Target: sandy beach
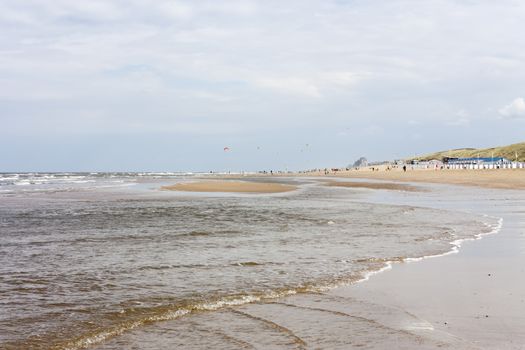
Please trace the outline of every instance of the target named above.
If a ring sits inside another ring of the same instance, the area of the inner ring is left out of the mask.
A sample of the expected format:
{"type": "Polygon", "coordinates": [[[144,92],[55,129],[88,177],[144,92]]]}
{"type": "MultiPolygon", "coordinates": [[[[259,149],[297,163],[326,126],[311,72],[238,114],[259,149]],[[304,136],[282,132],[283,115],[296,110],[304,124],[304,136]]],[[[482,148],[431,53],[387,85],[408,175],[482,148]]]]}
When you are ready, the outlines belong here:
{"type": "MultiPolygon", "coordinates": [[[[510,189],[525,189],[525,169],[509,169],[487,170],[432,170],[428,169],[416,170],[408,169],[405,173],[400,169],[395,169],[388,171],[383,168],[378,171],[372,171],[367,169],[359,170],[340,171],[327,175],[330,176],[352,178],[360,178],[381,180],[411,182],[434,183],[450,184],[491,188],[510,189]]],[[[307,175],[320,176],[326,176],[322,171],[315,173],[307,173],[307,175]]]]}
{"type": "Polygon", "coordinates": [[[523,210],[524,198],[520,191],[472,189],[461,187],[438,187],[427,197],[414,198],[406,197],[402,200],[394,194],[386,197],[384,192],[372,194],[372,200],[384,203],[419,205],[467,211],[478,211],[502,219],[502,228],[496,233],[477,240],[463,242],[458,253],[410,263],[393,264],[392,270],[373,276],[366,282],[332,290],[329,294],[375,304],[393,310],[392,314],[398,324],[402,324],[405,329],[441,337],[442,340],[459,341],[458,349],[525,349],[525,334],[522,329],[525,324],[525,254],[525,240],[523,235],[525,218],[523,210]]]}
{"type": "MultiPolygon", "coordinates": [[[[184,348],[201,348],[210,329],[219,336],[215,345],[219,348],[322,349],[346,349],[350,348],[383,349],[523,349],[525,335],[522,330],[525,323],[525,270],[523,229],[524,215],[523,211],[524,199],[521,191],[425,184],[419,181],[419,185],[366,182],[360,183],[339,178],[328,184],[337,191],[336,181],[347,191],[355,191],[353,200],[357,203],[373,203],[415,208],[431,208],[456,212],[485,214],[502,222],[491,234],[480,239],[461,242],[456,254],[449,254],[411,262],[392,259],[393,264],[382,272],[370,275],[366,280],[322,292],[294,294],[286,297],[265,299],[233,305],[210,312],[200,312],[163,323],[161,327],[155,325],[127,333],[96,348],[101,349],[158,344],[176,344],[184,348]],[[193,345],[187,346],[189,328],[202,335],[191,338],[193,345]],[[367,187],[372,191],[359,191],[367,187]]],[[[224,191],[223,182],[213,184],[224,191]]],[[[318,185],[326,186],[325,180],[318,179],[318,185]]]]}
{"type": "Polygon", "coordinates": [[[163,190],[197,192],[219,192],[242,193],[278,193],[292,191],[296,189],[297,187],[291,185],[276,183],[250,182],[238,181],[221,181],[202,181],[183,183],[178,183],[173,185],[161,187],[163,190]]]}

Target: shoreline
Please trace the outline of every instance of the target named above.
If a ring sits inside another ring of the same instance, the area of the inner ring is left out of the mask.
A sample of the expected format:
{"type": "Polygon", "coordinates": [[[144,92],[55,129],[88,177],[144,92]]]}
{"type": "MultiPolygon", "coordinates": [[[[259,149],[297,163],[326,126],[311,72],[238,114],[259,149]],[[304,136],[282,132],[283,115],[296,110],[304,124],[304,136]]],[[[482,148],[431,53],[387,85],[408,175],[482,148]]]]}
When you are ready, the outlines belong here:
{"type": "MultiPolygon", "coordinates": [[[[347,298],[355,298],[361,301],[403,311],[397,317],[396,324],[405,324],[405,329],[420,332],[425,336],[438,335],[464,341],[457,349],[522,349],[525,342],[525,335],[521,331],[524,324],[525,304],[523,297],[525,290],[523,265],[525,261],[525,239],[520,232],[525,213],[519,211],[509,211],[506,207],[521,207],[524,198],[519,191],[504,191],[501,195],[494,189],[477,194],[465,186],[459,190],[473,195],[471,200],[459,205],[472,209],[470,202],[480,206],[474,210],[488,212],[484,215],[499,217],[498,223],[491,232],[478,234],[474,237],[451,242],[453,248],[446,253],[414,259],[408,259],[404,262],[393,261],[383,269],[371,274],[365,283],[358,283],[333,289],[327,293],[347,298]],[[475,199],[484,192],[500,204],[494,205],[488,201],[477,203],[475,199]],[[407,315],[416,316],[411,321],[407,315]]],[[[447,201],[454,207],[454,189],[449,189],[447,201]]],[[[391,203],[392,198],[384,200],[376,193],[371,196],[380,203],[391,203]]],[[[439,204],[441,208],[450,204],[439,204]]]]}
{"type": "Polygon", "coordinates": [[[420,257],[414,258],[407,258],[401,261],[397,260],[390,260],[386,262],[386,266],[377,270],[367,272],[363,278],[358,280],[354,283],[344,286],[339,286],[332,289],[334,289],[347,287],[353,284],[356,284],[368,281],[371,277],[375,276],[392,269],[396,264],[406,264],[423,261],[424,260],[438,258],[443,257],[454,254],[459,254],[461,247],[464,242],[469,242],[476,241],[482,239],[487,236],[498,234],[501,230],[503,225],[503,218],[499,218],[493,217],[498,220],[498,224],[495,225],[495,227],[491,227],[491,231],[484,233],[480,233],[471,238],[465,238],[459,239],[449,242],[451,249],[445,252],[432,255],[425,255],[420,257]]]}
{"type": "MultiPolygon", "coordinates": [[[[390,190],[389,186],[380,186],[365,193],[365,202],[399,205],[411,205],[451,210],[457,206],[454,199],[458,192],[467,197],[466,204],[462,204],[456,209],[492,217],[497,220],[489,232],[481,232],[470,238],[458,239],[449,242],[451,249],[443,253],[396,261],[388,261],[384,267],[365,273],[363,277],[347,284],[338,285],[328,288],[320,294],[302,293],[263,302],[259,305],[248,303],[239,307],[242,312],[253,313],[265,309],[264,305],[282,304],[321,312],[316,317],[321,319],[321,313],[330,312],[360,317],[402,332],[407,332],[421,338],[423,345],[415,347],[409,342],[400,348],[433,348],[445,346],[460,349],[496,348],[501,349],[522,349],[511,344],[525,342],[525,336],[515,336],[525,323],[521,322],[518,315],[525,314],[525,304],[519,300],[519,293],[512,300],[492,297],[492,293],[496,292],[500,294],[516,288],[525,290],[525,283],[515,281],[515,276],[520,274],[519,267],[524,265],[525,259],[517,255],[513,277],[496,286],[478,287],[485,283],[484,266],[480,267],[477,260],[470,259],[471,254],[480,255],[484,264],[494,264],[490,274],[500,274],[505,268],[500,257],[491,257],[494,251],[493,244],[497,249],[514,246],[501,234],[508,231],[506,226],[516,224],[519,220],[506,214],[497,204],[495,209],[484,196],[494,196],[499,203],[507,204],[506,192],[521,200],[521,191],[511,190],[502,190],[503,195],[491,188],[486,189],[481,186],[458,186],[454,183],[436,188],[431,184],[424,185],[425,191],[390,190]],[[347,301],[336,307],[333,301],[324,301],[332,297],[340,297],[347,301]],[[478,244],[491,246],[485,254],[478,252],[478,244]],[[424,204],[411,202],[412,196],[425,198],[424,204]],[[497,316],[488,312],[487,308],[504,310],[497,316]],[[355,311],[356,303],[366,305],[364,310],[355,311]],[[484,298],[473,302],[471,294],[475,296],[485,294],[484,298]],[[452,278],[459,270],[463,278],[459,281],[452,278]],[[433,201],[436,197],[444,201],[436,206],[433,201]],[[505,323],[507,317],[518,321],[505,323]],[[499,336],[493,336],[494,328],[499,336]],[[497,243],[487,244],[489,240],[497,243]]],[[[316,325],[316,332],[332,332],[336,326],[316,325]]],[[[286,317],[271,314],[270,321],[279,324],[286,321],[286,317]]],[[[297,311],[301,319],[312,317],[301,311],[297,311]]],[[[302,338],[301,333],[290,326],[290,330],[302,338]]],[[[519,233],[513,230],[513,235],[519,233]]]]}
{"type": "MultiPolygon", "coordinates": [[[[319,286],[312,288],[308,287],[303,290],[291,288],[292,289],[281,291],[272,291],[267,294],[250,294],[229,296],[210,302],[206,302],[186,308],[166,311],[164,314],[157,315],[153,318],[165,322],[176,321],[185,321],[195,317],[199,317],[202,312],[221,312],[232,308],[249,309],[254,305],[267,305],[291,301],[293,303],[296,298],[310,298],[311,296],[328,295],[354,286],[361,285],[375,277],[393,269],[397,266],[429,259],[436,258],[458,253],[463,242],[479,240],[486,236],[498,233],[501,228],[502,219],[498,219],[498,224],[491,228],[490,232],[480,233],[473,237],[460,239],[449,242],[451,249],[445,252],[432,255],[426,255],[415,258],[406,258],[403,260],[392,260],[386,261],[384,266],[374,270],[363,271],[360,277],[343,282],[339,282],[331,285],[319,286]]],[[[74,341],[75,346],[68,345],[73,349],[81,348],[93,342],[92,336],[74,341]]],[[[141,330],[144,322],[125,329],[118,329],[113,332],[117,335],[123,333],[127,334],[137,329],[141,330]]],[[[112,339],[116,339],[110,331],[103,339],[95,343],[103,345],[105,341],[112,339]]],[[[374,186],[373,189],[391,189],[389,185],[383,188],[374,186]]],[[[408,191],[411,192],[427,192],[426,190],[408,191]]],[[[219,182],[214,186],[220,186],[223,182],[219,182]]],[[[320,181],[319,185],[324,186],[320,181]]],[[[96,338],[101,337],[97,334],[96,338]]]]}
{"type": "MultiPolygon", "coordinates": [[[[512,346],[512,342],[525,344],[525,334],[518,333],[525,323],[525,303],[521,299],[525,294],[525,253],[525,237],[521,237],[525,227],[524,192],[513,190],[500,190],[450,185],[417,185],[386,182],[350,182],[344,177],[289,179],[277,176],[270,185],[296,184],[300,191],[302,186],[327,186],[327,181],[340,181],[348,189],[336,188],[328,191],[343,191],[348,202],[420,207],[485,215],[487,220],[482,220],[490,231],[481,227],[466,238],[447,236],[448,248],[443,245],[440,253],[396,260],[395,255],[387,255],[369,270],[363,269],[351,279],[342,280],[318,289],[300,289],[269,295],[241,295],[176,311],[172,309],[150,318],[168,323],[139,323],[135,326],[115,329],[115,333],[109,332],[107,340],[92,346],[96,349],[109,349],[116,344],[129,342],[139,344],[167,324],[169,329],[179,329],[185,325],[202,322],[204,329],[207,323],[231,333],[233,325],[246,315],[277,325],[304,342],[305,348],[336,348],[339,341],[351,348],[359,334],[349,330],[359,327],[362,320],[373,334],[365,338],[371,348],[387,349],[382,342],[399,341],[398,348],[433,349],[440,346],[462,349],[497,348],[520,349],[512,346]],[[390,329],[392,333],[380,333],[390,329]]],[[[246,342],[262,346],[261,340],[247,332],[241,336],[246,342]]],[[[269,184],[270,180],[246,177],[242,184],[269,184]]],[[[224,193],[222,186],[233,181],[210,181],[224,193]]],[[[76,339],[83,345],[92,344],[93,338],[76,339]]],[[[327,199],[337,200],[336,196],[327,199]]]]}
{"type": "MultiPolygon", "coordinates": [[[[354,280],[340,283],[333,285],[319,286],[314,288],[298,289],[292,289],[280,291],[272,291],[266,294],[252,294],[229,296],[211,302],[207,302],[188,308],[177,309],[174,313],[172,310],[155,317],[165,322],[185,320],[200,316],[201,312],[220,312],[232,308],[249,309],[254,305],[268,305],[276,303],[291,302],[298,298],[308,298],[312,296],[327,295],[355,286],[360,285],[383,273],[391,270],[396,266],[433,258],[443,257],[452,254],[459,253],[459,249],[463,242],[479,240],[486,236],[497,234],[501,228],[502,219],[498,219],[498,224],[493,227],[491,231],[485,233],[481,233],[471,238],[458,239],[450,242],[451,249],[445,252],[433,255],[427,255],[416,258],[407,258],[401,261],[397,260],[386,261],[384,266],[377,269],[364,272],[362,276],[354,280]]],[[[91,342],[91,338],[86,339],[82,339],[80,348],[91,342]]],[[[136,326],[121,331],[127,333],[134,330],[136,326]]],[[[114,338],[110,334],[107,338],[114,338]]]]}
{"type": "MultiPolygon", "coordinates": [[[[181,324],[201,322],[222,316],[225,329],[236,322],[239,315],[246,315],[281,327],[306,345],[316,348],[338,348],[332,344],[322,343],[333,339],[312,338],[312,334],[337,334],[349,347],[357,334],[348,331],[348,322],[341,329],[339,317],[348,320],[364,320],[368,325],[377,324],[382,329],[391,329],[395,333],[399,348],[433,349],[441,346],[462,349],[497,348],[520,349],[512,346],[512,342],[525,341],[525,335],[516,335],[522,328],[523,324],[518,317],[525,308],[519,301],[519,293],[510,299],[492,296],[492,292],[498,294],[518,288],[525,290],[525,283],[519,281],[519,269],[525,259],[518,255],[514,255],[514,268],[506,280],[494,285],[487,280],[486,263],[491,264],[489,275],[502,275],[507,265],[494,251],[516,246],[515,238],[518,231],[508,227],[518,224],[525,213],[507,211],[503,205],[519,205],[522,195],[520,191],[499,191],[460,186],[439,186],[426,185],[427,191],[387,191],[391,188],[376,188],[372,191],[356,192],[355,201],[372,203],[417,206],[484,214],[498,219],[489,232],[482,231],[474,237],[449,241],[450,249],[443,253],[415,258],[407,258],[403,261],[387,261],[384,266],[376,270],[363,273],[363,277],[348,284],[335,285],[321,292],[301,292],[275,298],[255,300],[243,300],[241,305],[233,305],[218,309],[211,313],[192,313],[171,323],[175,330],[181,324]],[[301,323],[309,323],[312,328],[303,328],[301,323]],[[503,310],[497,315],[489,308],[503,310]],[[480,253],[479,245],[486,247],[480,253]],[[454,279],[459,273],[461,280],[454,279]],[[484,264],[479,265],[480,256],[484,264]],[[500,335],[493,335],[495,329],[500,335]]],[[[381,345],[370,347],[384,349],[385,340],[393,341],[392,336],[379,334],[367,340],[381,345]]],[[[139,340],[148,330],[139,330],[139,340]]],[[[321,180],[317,180],[320,186],[324,185],[321,180]]]]}

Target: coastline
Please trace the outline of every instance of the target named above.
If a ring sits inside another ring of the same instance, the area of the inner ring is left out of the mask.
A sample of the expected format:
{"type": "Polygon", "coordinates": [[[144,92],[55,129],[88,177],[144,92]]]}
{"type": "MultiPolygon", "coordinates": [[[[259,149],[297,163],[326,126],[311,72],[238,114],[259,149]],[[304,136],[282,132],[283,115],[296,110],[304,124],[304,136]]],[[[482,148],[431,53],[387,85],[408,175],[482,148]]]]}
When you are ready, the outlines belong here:
{"type": "MultiPolygon", "coordinates": [[[[458,349],[523,349],[525,335],[521,330],[525,322],[525,304],[523,296],[525,292],[524,269],[525,239],[520,231],[524,228],[525,214],[519,210],[524,200],[520,191],[473,190],[482,193],[474,194],[472,189],[456,186],[444,190],[448,198],[437,207],[456,206],[461,209],[482,210],[492,216],[500,217],[499,223],[491,233],[478,235],[474,238],[451,242],[453,248],[447,253],[415,259],[407,259],[405,263],[393,262],[364,282],[332,289],[328,294],[346,298],[355,298],[364,302],[376,304],[396,310],[402,310],[396,322],[404,325],[405,329],[418,332],[427,336],[436,335],[452,340],[459,338],[462,342],[458,349]],[[472,193],[472,199],[459,205],[453,203],[458,196],[453,192],[472,193]],[[483,201],[477,201],[479,196],[489,196],[483,201]],[[408,315],[416,316],[412,320],[408,315]]],[[[375,200],[382,203],[390,203],[393,197],[384,199],[375,192],[375,200]]],[[[425,204],[430,205],[430,198],[425,204]]]]}
{"type": "Polygon", "coordinates": [[[451,248],[447,251],[442,253],[431,255],[425,255],[420,257],[414,258],[407,258],[401,261],[397,260],[391,260],[386,262],[386,265],[378,270],[371,271],[365,274],[365,276],[361,279],[356,281],[355,283],[359,283],[367,281],[373,276],[384,272],[390,270],[397,264],[405,264],[423,261],[423,260],[444,257],[452,254],[456,254],[460,253],[461,246],[465,242],[469,242],[479,240],[486,236],[494,235],[499,233],[503,225],[503,218],[498,218],[498,222],[495,226],[490,226],[491,230],[485,233],[480,233],[475,236],[471,238],[464,238],[455,240],[450,242],[451,248]]]}
{"type": "MultiPolygon", "coordinates": [[[[500,252],[525,246],[525,241],[517,228],[522,227],[524,213],[518,210],[507,211],[508,207],[519,208],[523,201],[521,191],[497,190],[458,186],[438,185],[424,185],[428,192],[390,191],[386,188],[362,191],[348,188],[356,194],[355,200],[375,203],[429,207],[437,209],[455,210],[486,214],[500,219],[490,232],[479,234],[472,238],[450,241],[451,249],[441,254],[388,262],[378,270],[371,271],[353,283],[314,293],[304,292],[276,298],[246,301],[243,305],[226,306],[211,313],[193,313],[174,321],[168,321],[167,329],[179,329],[191,324],[206,324],[211,320],[222,319],[220,332],[234,336],[236,341],[260,345],[248,333],[229,333],[241,317],[256,322],[264,322],[290,338],[296,339],[296,348],[346,348],[353,345],[377,349],[388,349],[394,344],[397,348],[420,349],[450,348],[457,349],[520,349],[525,340],[525,335],[521,334],[525,310],[522,298],[525,291],[523,265],[525,258],[513,251],[511,269],[507,268],[509,254],[502,256],[500,252]],[[372,339],[356,340],[360,336],[348,331],[364,322],[378,333],[372,339]],[[507,276],[494,284],[491,276],[507,276]],[[507,293],[513,293],[512,297],[500,297],[507,293]],[[487,270],[487,264],[493,265],[487,270]]],[[[125,337],[132,343],[139,342],[152,330],[142,329],[125,337]]],[[[271,348],[290,348],[284,346],[271,348]]]]}
{"type": "Polygon", "coordinates": [[[525,169],[486,169],[482,170],[466,169],[414,169],[408,168],[406,172],[399,168],[393,168],[389,170],[384,166],[378,166],[373,172],[370,167],[365,168],[324,172],[324,170],[300,172],[296,172],[267,174],[255,173],[247,175],[231,174],[215,174],[195,177],[203,181],[216,180],[243,181],[247,179],[267,179],[273,183],[288,178],[321,178],[326,179],[331,183],[335,182],[327,179],[336,179],[343,183],[345,179],[368,180],[377,181],[364,184],[356,184],[352,187],[380,186],[375,189],[390,189],[383,186],[391,186],[391,190],[396,190],[395,186],[406,183],[411,183],[414,188],[418,184],[435,184],[454,185],[492,189],[525,190],[525,169]]]}
{"type": "Polygon", "coordinates": [[[423,183],[435,183],[489,188],[508,189],[525,189],[525,169],[508,169],[486,170],[455,170],[409,169],[405,172],[399,169],[386,170],[384,167],[380,167],[378,171],[372,171],[367,169],[357,170],[347,170],[335,172],[325,175],[324,172],[310,172],[302,174],[294,174],[294,176],[332,177],[341,178],[372,179],[372,180],[391,181],[423,183]]]}
{"type": "MultiPolygon", "coordinates": [[[[520,333],[525,320],[524,294],[525,238],[522,233],[525,228],[524,196],[522,191],[459,186],[454,185],[366,181],[329,177],[274,178],[244,177],[242,183],[253,184],[294,184],[299,189],[294,192],[264,196],[232,195],[160,193],[150,185],[163,183],[158,180],[131,191],[113,193],[118,197],[137,196],[170,202],[178,198],[228,198],[232,201],[250,198],[267,201],[285,197],[294,198],[310,191],[309,197],[328,191],[327,202],[344,200],[345,211],[353,205],[380,204],[397,206],[401,208],[425,208],[469,214],[485,214],[490,232],[481,225],[473,231],[467,226],[442,240],[441,250],[427,251],[427,255],[383,255],[366,268],[346,278],[312,288],[307,285],[254,295],[233,295],[215,300],[209,299],[182,307],[171,305],[153,312],[150,316],[105,329],[103,333],[87,334],[63,346],[70,348],[88,347],[97,349],[144,348],[158,341],[165,345],[196,325],[215,338],[219,333],[219,346],[242,344],[246,347],[283,348],[346,348],[354,346],[376,349],[389,349],[393,343],[399,348],[416,349],[434,349],[438,347],[461,349],[521,349],[515,344],[525,344],[525,335],[520,333]],[[268,339],[283,338],[279,343],[270,343],[246,329],[236,329],[249,319],[259,332],[266,326],[274,330],[268,339]],[[360,337],[359,327],[365,327],[368,336],[360,337]],[[337,189],[326,185],[335,182],[344,184],[337,189]],[[288,346],[291,338],[296,340],[295,347],[288,346]]],[[[423,216],[424,221],[410,220],[403,209],[395,217],[412,224],[407,229],[418,228],[425,229],[425,222],[432,222],[432,216],[423,216]]],[[[240,260],[246,268],[256,270],[259,265],[252,255],[240,260]]],[[[452,216],[440,216],[440,221],[433,221],[434,225],[454,220],[452,216]]],[[[335,270],[353,261],[343,256],[335,270]]],[[[222,186],[233,181],[213,181],[224,193],[222,186]]],[[[199,183],[200,179],[188,178],[186,183],[199,183]]],[[[197,345],[179,345],[183,348],[202,348],[197,345]]],[[[385,224],[393,224],[398,220],[390,220],[385,224]]],[[[194,237],[202,237],[197,231],[194,237]]],[[[300,256],[308,256],[305,250],[300,256]]],[[[351,242],[343,239],[342,244],[351,242]]]]}

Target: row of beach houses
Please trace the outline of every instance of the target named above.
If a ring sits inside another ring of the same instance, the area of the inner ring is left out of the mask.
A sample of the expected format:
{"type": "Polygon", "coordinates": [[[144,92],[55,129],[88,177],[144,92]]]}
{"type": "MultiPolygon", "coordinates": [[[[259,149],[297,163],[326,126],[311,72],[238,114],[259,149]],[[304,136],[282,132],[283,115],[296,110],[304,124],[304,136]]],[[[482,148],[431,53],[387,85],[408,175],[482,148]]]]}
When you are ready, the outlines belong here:
{"type": "Polygon", "coordinates": [[[444,161],[438,160],[416,161],[418,160],[411,161],[411,165],[413,168],[440,169],[525,169],[525,162],[512,161],[503,157],[480,157],[462,158],[446,157],[442,160],[444,161]]]}

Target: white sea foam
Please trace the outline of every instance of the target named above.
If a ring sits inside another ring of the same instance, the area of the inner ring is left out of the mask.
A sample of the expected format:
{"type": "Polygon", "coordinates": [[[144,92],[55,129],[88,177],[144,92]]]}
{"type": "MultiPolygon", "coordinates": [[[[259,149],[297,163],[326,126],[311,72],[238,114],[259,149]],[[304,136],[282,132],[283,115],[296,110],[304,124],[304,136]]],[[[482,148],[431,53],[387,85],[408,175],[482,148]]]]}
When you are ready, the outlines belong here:
{"type": "MultiPolygon", "coordinates": [[[[415,258],[408,258],[404,260],[409,263],[419,261],[426,259],[439,257],[458,253],[461,246],[463,242],[477,240],[481,239],[485,236],[494,234],[498,233],[501,229],[503,225],[503,218],[492,218],[497,219],[497,223],[494,225],[485,222],[484,224],[492,230],[485,233],[480,233],[474,236],[474,237],[458,239],[451,242],[450,241],[451,249],[445,253],[439,254],[431,255],[415,258]]],[[[486,217],[491,217],[487,215],[483,215],[486,217]]]]}
{"type": "MultiPolygon", "coordinates": [[[[85,348],[102,342],[108,339],[130,331],[147,323],[152,322],[157,322],[174,320],[181,317],[196,311],[214,311],[226,307],[243,305],[256,302],[267,299],[273,299],[290,295],[297,294],[293,289],[287,291],[277,292],[273,291],[260,295],[244,295],[233,298],[227,298],[218,300],[214,302],[204,303],[198,303],[192,306],[185,307],[178,309],[165,311],[156,315],[146,317],[142,319],[129,322],[123,321],[123,323],[105,330],[102,330],[93,335],[90,335],[71,342],[64,347],[64,349],[71,350],[75,350],[85,348]]],[[[120,313],[125,314],[124,309],[120,313]]]]}
{"type": "Polygon", "coordinates": [[[18,181],[14,183],[14,184],[18,186],[22,186],[31,185],[31,182],[26,180],[21,180],[23,181],[18,181]]]}
{"type": "MultiPolygon", "coordinates": [[[[377,270],[368,271],[364,275],[357,283],[363,282],[368,280],[375,275],[392,269],[394,263],[401,263],[406,262],[408,263],[421,261],[427,259],[441,257],[453,254],[459,253],[459,249],[463,242],[469,241],[478,240],[486,236],[498,233],[501,229],[503,225],[503,218],[492,217],[494,219],[497,219],[497,223],[494,225],[485,222],[484,224],[491,229],[489,232],[483,233],[478,234],[473,237],[454,240],[455,241],[450,242],[451,248],[449,251],[443,253],[423,256],[414,258],[407,258],[401,261],[386,261],[385,266],[377,270]]],[[[487,215],[483,215],[486,217],[490,217],[492,216],[487,215]]]]}
{"type": "Polygon", "coordinates": [[[377,270],[374,270],[368,271],[364,274],[362,278],[355,282],[358,283],[363,282],[368,280],[373,276],[377,274],[381,273],[388,270],[392,269],[393,261],[387,261],[383,267],[377,270]]]}

